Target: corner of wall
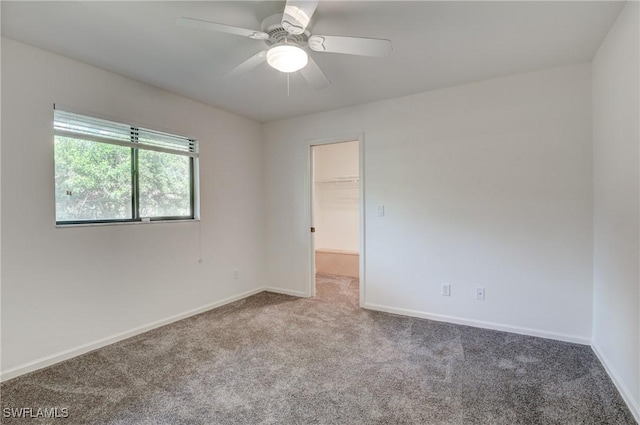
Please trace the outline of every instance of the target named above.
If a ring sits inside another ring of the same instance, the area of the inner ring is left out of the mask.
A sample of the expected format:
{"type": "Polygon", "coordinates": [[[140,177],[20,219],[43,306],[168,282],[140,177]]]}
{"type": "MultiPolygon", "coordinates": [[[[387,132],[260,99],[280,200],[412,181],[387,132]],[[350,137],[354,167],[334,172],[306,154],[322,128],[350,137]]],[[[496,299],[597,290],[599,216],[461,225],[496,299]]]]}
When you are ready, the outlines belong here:
{"type": "Polygon", "coordinates": [[[621,395],[627,406],[633,415],[636,421],[640,424],[640,403],[638,400],[634,400],[632,392],[624,383],[620,375],[616,370],[614,366],[598,347],[598,343],[593,340],[591,347],[596,356],[613,382],[618,391],[621,395]]]}

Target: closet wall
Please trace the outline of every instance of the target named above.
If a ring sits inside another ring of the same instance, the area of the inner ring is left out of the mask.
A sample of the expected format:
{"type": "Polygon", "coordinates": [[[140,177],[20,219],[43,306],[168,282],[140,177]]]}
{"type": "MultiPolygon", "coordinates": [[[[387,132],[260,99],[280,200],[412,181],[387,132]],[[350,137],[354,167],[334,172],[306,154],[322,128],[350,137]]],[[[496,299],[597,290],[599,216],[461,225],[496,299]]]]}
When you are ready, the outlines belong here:
{"type": "Polygon", "coordinates": [[[320,273],[327,273],[351,276],[358,276],[359,232],[359,150],[358,141],[314,146],[314,216],[316,259],[316,271],[320,273]]]}

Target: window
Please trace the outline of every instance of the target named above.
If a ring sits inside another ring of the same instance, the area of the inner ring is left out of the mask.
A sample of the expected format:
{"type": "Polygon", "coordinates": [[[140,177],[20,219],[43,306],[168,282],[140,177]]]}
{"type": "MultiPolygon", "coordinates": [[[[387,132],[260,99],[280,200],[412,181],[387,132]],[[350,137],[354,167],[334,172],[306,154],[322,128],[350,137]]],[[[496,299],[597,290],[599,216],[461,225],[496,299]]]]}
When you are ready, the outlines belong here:
{"type": "Polygon", "coordinates": [[[195,219],[196,189],[196,175],[198,155],[198,145],[196,140],[170,134],[54,109],[56,224],[124,222],[155,220],[195,219]]]}

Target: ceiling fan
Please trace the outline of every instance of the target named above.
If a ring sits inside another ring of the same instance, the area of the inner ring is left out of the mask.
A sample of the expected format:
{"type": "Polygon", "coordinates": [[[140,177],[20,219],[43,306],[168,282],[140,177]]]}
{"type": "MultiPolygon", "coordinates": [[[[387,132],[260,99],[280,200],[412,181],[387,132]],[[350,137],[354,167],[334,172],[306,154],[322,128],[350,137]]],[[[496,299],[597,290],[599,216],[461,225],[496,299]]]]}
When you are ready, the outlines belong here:
{"type": "Polygon", "coordinates": [[[182,17],[175,20],[179,25],[242,36],[265,43],[266,47],[230,71],[227,75],[231,76],[251,70],[265,61],[276,70],[285,73],[299,72],[309,85],[316,89],[324,88],[331,83],[310,55],[309,51],[347,54],[374,57],[386,57],[392,50],[391,41],[384,39],[322,35],[312,35],[308,28],[312,17],[318,5],[318,0],[288,0],[283,13],[274,14],[263,20],[260,31],[186,17],[182,17]]]}

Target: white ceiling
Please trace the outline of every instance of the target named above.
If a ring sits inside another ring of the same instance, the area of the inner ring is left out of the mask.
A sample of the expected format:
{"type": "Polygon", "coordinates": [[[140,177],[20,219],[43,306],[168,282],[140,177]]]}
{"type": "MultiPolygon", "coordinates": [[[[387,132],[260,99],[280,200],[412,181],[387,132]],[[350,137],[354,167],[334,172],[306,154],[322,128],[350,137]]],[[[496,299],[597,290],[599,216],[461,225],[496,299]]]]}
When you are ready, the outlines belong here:
{"type": "Polygon", "coordinates": [[[333,84],[320,91],[311,89],[299,75],[291,74],[291,96],[287,96],[286,77],[265,64],[236,78],[222,78],[227,71],[264,48],[263,42],[237,36],[182,27],[173,22],[179,17],[190,17],[259,30],[262,19],[283,9],[285,2],[153,1],[131,2],[41,2],[1,1],[2,35],[115,72],[262,122],[395,97],[512,74],[591,60],[622,7],[623,2],[597,1],[544,2],[540,1],[502,2],[480,2],[321,1],[310,27],[313,34],[359,36],[391,39],[394,51],[384,59],[313,52],[313,57],[333,84]]]}

